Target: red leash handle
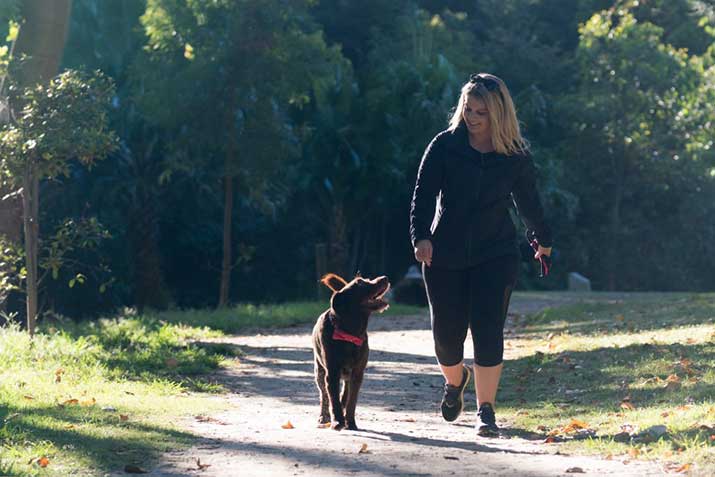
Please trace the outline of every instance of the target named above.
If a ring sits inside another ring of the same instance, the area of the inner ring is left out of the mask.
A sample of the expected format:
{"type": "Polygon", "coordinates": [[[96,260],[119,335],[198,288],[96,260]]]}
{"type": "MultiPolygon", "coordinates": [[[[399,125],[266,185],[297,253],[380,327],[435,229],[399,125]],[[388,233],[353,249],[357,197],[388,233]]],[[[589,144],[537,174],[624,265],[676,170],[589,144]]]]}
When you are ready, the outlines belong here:
{"type": "MultiPolygon", "coordinates": [[[[540,278],[544,278],[549,274],[552,262],[551,257],[546,255],[540,255],[539,259],[541,267],[540,278]]],[[[529,243],[534,251],[538,251],[539,244],[536,238],[531,238],[529,243]]]]}

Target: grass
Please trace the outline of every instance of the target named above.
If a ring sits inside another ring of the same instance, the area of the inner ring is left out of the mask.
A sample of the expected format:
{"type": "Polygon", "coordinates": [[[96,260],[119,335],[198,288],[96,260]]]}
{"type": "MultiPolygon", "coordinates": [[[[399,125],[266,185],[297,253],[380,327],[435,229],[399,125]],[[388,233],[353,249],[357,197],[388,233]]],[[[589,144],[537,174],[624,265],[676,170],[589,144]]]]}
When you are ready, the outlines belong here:
{"type": "MultiPolygon", "coordinates": [[[[258,328],[275,328],[315,322],[317,318],[327,307],[327,302],[294,302],[286,304],[272,304],[259,305],[245,304],[222,310],[207,312],[203,310],[189,310],[164,312],[157,315],[157,318],[163,321],[190,326],[203,326],[229,333],[249,333],[258,328]]],[[[424,308],[394,304],[384,312],[384,316],[419,314],[424,312],[424,308]]]]}
{"type": "Polygon", "coordinates": [[[499,398],[499,414],[505,418],[516,435],[532,439],[564,442],[563,451],[601,454],[610,458],[633,459],[657,459],[664,462],[668,469],[715,471],[715,294],[656,294],[626,295],[591,294],[589,302],[548,309],[535,315],[516,318],[505,345],[507,357],[499,398]],[[666,432],[661,435],[654,426],[666,426],[666,432]]]}
{"type": "MultiPolygon", "coordinates": [[[[226,333],[250,332],[254,327],[279,327],[314,321],[326,304],[306,302],[281,305],[243,305],[219,311],[195,310],[154,313],[138,316],[128,311],[112,319],[76,324],[70,321],[42,325],[39,333],[31,341],[26,333],[14,327],[0,328],[0,476],[94,476],[119,471],[129,464],[149,470],[158,457],[167,450],[189,447],[196,437],[182,430],[177,424],[182,418],[219,411],[225,406],[211,396],[224,390],[209,374],[223,366],[230,366],[241,352],[228,345],[209,341],[226,333]]],[[[396,306],[389,313],[409,313],[420,309],[396,306]]]]}

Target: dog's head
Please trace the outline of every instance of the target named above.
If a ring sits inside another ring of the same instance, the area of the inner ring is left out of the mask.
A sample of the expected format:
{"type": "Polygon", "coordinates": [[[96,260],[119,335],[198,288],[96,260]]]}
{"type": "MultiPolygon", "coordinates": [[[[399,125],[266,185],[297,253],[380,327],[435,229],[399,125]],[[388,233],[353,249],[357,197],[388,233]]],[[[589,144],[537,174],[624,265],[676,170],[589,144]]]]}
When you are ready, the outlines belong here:
{"type": "Polygon", "coordinates": [[[333,291],[331,299],[331,308],[343,327],[350,328],[366,326],[367,320],[371,312],[384,312],[390,305],[384,300],[384,296],[391,286],[386,276],[382,276],[372,279],[368,279],[358,276],[348,283],[338,275],[330,273],[321,278],[321,282],[333,291]]]}

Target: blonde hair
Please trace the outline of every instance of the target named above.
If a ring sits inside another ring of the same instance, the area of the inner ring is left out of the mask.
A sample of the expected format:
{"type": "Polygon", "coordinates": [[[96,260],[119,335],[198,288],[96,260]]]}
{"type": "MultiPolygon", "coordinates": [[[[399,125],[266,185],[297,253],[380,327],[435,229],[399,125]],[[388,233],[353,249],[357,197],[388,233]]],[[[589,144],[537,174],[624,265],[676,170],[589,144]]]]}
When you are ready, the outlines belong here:
{"type": "Polygon", "coordinates": [[[510,94],[504,82],[496,76],[485,73],[470,76],[470,81],[463,85],[458,103],[450,120],[448,130],[454,132],[464,120],[463,113],[467,103],[468,96],[482,99],[487,107],[491,128],[491,134],[492,144],[496,152],[507,155],[524,154],[529,151],[529,142],[522,136],[514,105],[510,94]],[[498,89],[488,89],[483,80],[496,82],[498,89]]]}

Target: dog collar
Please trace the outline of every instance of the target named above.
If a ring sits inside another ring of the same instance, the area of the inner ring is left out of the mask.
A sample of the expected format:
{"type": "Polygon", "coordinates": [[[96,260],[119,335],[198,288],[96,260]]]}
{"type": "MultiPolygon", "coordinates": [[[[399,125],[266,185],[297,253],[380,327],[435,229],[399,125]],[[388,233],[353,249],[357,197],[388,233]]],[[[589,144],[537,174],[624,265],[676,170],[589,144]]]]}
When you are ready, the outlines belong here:
{"type": "Polygon", "coordinates": [[[362,346],[364,339],[350,334],[339,328],[335,319],[334,316],[330,316],[330,320],[334,328],[332,339],[336,340],[349,342],[357,346],[362,346]]]}

